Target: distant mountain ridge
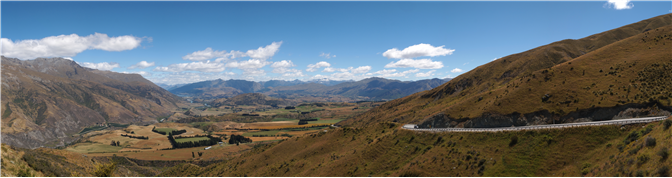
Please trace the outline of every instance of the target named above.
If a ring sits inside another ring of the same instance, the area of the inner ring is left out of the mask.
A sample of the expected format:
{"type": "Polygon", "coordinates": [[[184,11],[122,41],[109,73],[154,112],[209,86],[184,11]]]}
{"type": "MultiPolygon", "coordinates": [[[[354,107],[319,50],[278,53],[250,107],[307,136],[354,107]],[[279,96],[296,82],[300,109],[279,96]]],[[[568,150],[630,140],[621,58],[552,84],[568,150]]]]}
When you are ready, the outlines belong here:
{"type": "Polygon", "coordinates": [[[377,100],[382,99],[394,99],[418,92],[431,89],[444,83],[451,79],[431,79],[415,81],[400,81],[374,77],[357,81],[347,81],[315,80],[306,82],[298,80],[291,81],[275,80],[261,82],[257,82],[242,80],[214,80],[198,82],[171,89],[170,92],[179,95],[197,97],[207,99],[214,99],[231,97],[246,93],[262,93],[269,96],[283,98],[289,95],[323,96],[334,95],[338,95],[355,98],[365,98],[377,100]]]}
{"type": "Polygon", "coordinates": [[[128,123],[143,124],[156,123],[156,118],[172,114],[171,110],[178,108],[177,104],[183,102],[181,98],[155,85],[138,74],[124,74],[85,68],[73,61],[61,58],[40,58],[33,60],[21,60],[2,56],[2,142],[18,147],[31,148],[43,146],[53,147],[66,144],[77,139],[75,135],[85,128],[107,123],[128,124],[128,123]]]}

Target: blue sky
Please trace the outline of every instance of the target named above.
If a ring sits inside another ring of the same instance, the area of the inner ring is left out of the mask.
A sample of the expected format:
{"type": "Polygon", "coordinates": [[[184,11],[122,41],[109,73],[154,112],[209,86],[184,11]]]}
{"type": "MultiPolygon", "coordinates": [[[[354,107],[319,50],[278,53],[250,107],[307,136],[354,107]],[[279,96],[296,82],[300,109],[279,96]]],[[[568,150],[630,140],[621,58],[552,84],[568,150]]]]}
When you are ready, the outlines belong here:
{"type": "Polygon", "coordinates": [[[613,4],[604,1],[578,2],[308,2],[23,2],[1,1],[2,55],[29,60],[38,57],[68,57],[86,67],[118,72],[139,73],[155,83],[179,84],[218,79],[242,79],[260,81],[328,78],[334,80],[358,80],[374,76],[402,80],[415,80],[454,77],[496,59],[564,39],[577,39],[671,12],[671,1],[645,2],[638,1],[613,4]]]}

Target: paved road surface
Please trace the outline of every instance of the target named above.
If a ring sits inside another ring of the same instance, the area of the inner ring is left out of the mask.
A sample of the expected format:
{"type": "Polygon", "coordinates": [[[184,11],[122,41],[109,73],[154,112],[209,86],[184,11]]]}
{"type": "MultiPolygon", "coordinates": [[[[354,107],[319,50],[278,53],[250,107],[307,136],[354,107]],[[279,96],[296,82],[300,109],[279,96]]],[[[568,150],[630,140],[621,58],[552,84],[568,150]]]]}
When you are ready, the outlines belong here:
{"type": "Polygon", "coordinates": [[[407,124],[402,127],[404,129],[419,131],[446,132],[487,132],[510,131],[530,130],[547,129],[551,129],[566,128],[588,126],[613,125],[623,125],[641,123],[647,123],[657,121],[665,120],[668,116],[660,116],[656,117],[639,118],[625,119],[612,120],[602,121],[588,122],[574,123],[556,124],[546,125],[537,125],[514,127],[486,128],[433,128],[429,129],[415,128],[416,125],[412,124],[407,124]]]}

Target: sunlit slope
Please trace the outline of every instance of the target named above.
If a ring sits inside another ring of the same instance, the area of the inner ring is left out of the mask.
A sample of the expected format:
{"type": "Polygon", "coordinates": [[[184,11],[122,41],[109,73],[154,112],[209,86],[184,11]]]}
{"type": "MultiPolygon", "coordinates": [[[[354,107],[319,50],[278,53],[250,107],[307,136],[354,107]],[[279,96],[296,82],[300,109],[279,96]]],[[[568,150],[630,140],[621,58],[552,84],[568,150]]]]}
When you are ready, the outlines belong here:
{"type": "MultiPolygon", "coordinates": [[[[531,117],[536,112],[547,112],[551,115],[564,116],[573,111],[588,109],[592,107],[613,107],[620,101],[621,105],[632,103],[648,103],[659,101],[666,106],[670,105],[666,98],[648,99],[661,96],[670,91],[650,85],[633,85],[639,83],[650,83],[651,79],[665,82],[663,75],[655,78],[645,76],[656,74],[660,71],[665,71],[665,62],[669,62],[672,51],[672,42],[668,25],[672,24],[672,14],[667,14],[577,40],[564,40],[540,47],[521,53],[508,56],[478,67],[432,90],[418,93],[389,102],[354,119],[343,121],[341,125],[360,125],[383,121],[396,121],[406,123],[419,123],[441,117],[445,125],[462,126],[466,121],[481,117],[489,121],[503,115],[504,119],[523,118],[519,115],[531,117]],[[630,86],[630,93],[615,91],[630,86]],[[552,97],[542,103],[542,97],[547,94],[552,97]],[[653,94],[649,90],[656,90],[661,94],[653,94]],[[613,95],[605,92],[611,88],[613,95]],[[659,67],[651,66],[655,63],[660,63],[659,67]],[[505,115],[518,115],[514,118],[505,115]],[[589,86],[592,89],[582,89],[589,86]],[[641,79],[645,81],[633,81],[641,79]]],[[[482,126],[521,125],[529,122],[512,123],[507,121],[499,124],[482,126]]],[[[542,119],[539,123],[555,122],[547,119],[542,119]]]]}
{"type": "Polygon", "coordinates": [[[307,177],[320,176],[433,176],[447,177],[462,176],[617,176],[635,176],[639,171],[645,176],[656,176],[669,174],[670,159],[663,157],[660,150],[669,150],[671,130],[660,122],[641,125],[588,127],[514,132],[460,133],[444,132],[440,133],[418,132],[397,129],[401,124],[385,123],[377,123],[358,128],[341,128],[333,129],[306,137],[292,138],[272,146],[259,147],[240,157],[205,167],[190,166],[176,167],[164,172],[163,176],[269,176],[276,177],[299,176],[307,177]],[[657,144],[647,143],[653,138],[657,144]],[[667,166],[669,172],[663,172],[667,166]],[[638,161],[639,157],[646,160],[638,161]]]}
{"type": "Polygon", "coordinates": [[[127,124],[131,123],[140,124],[157,122],[155,118],[171,114],[180,101],[172,94],[148,81],[143,82],[138,74],[117,74],[129,78],[128,82],[117,80],[104,74],[97,74],[90,69],[84,68],[70,60],[60,58],[42,59],[23,61],[16,59],[2,57],[2,139],[3,143],[25,148],[36,148],[42,146],[51,147],[62,146],[77,139],[77,134],[85,128],[107,123],[127,124]]]}

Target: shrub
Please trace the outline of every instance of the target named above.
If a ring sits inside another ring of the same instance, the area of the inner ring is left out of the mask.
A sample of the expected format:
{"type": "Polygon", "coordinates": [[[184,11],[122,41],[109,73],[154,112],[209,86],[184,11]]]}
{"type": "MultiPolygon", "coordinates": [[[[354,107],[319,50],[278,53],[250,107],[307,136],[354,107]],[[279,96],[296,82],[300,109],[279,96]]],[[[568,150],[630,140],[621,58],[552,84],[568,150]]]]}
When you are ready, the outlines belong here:
{"type": "Polygon", "coordinates": [[[103,164],[96,164],[93,173],[93,175],[99,177],[109,177],[114,176],[111,174],[115,171],[116,167],[116,163],[114,162],[109,162],[111,163],[103,164]]]}
{"type": "Polygon", "coordinates": [[[660,149],[657,153],[657,155],[661,157],[661,160],[664,160],[668,158],[669,156],[669,151],[667,147],[664,147],[660,149]]]}
{"type": "Polygon", "coordinates": [[[639,165],[641,165],[647,162],[650,158],[648,155],[644,154],[640,155],[637,159],[638,166],[639,165]]]}
{"type": "Polygon", "coordinates": [[[650,136],[646,138],[645,141],[645,146],[650,147],[655,147],[656,145],[656,139],[652,137],[651,138],[650,136]]]}
{"type": "Polygon", "coordinates": [[[670,128],[671,125],[672,127],[672,120],[666,119],[668,120],[663,121],[664,130],[666,130],[670,128]]]}
{"type": "Polygon", "coordinates": [[[510,147],[513,146],[518,143],[518,137],[515,135],[511,137],[511,140],[509,144],[510,147]]]}
{"type": "Polygon", "coordinates": [[[644,172],[642,170],[638,170],[637,172],[636,170],[636,177],[644,177],[644,172]]]}
{"type": "Polygon", "coordinates": [[[669,168],[666,164],[665,166],[660,167],[657,171],[658,176],[663,177],[669,177],[669,168]]]}
{"type": "Polygon", "coordinates": [[[624,141],[625,145],[628,145],[629,143],[634,141],[638,139],[640,135],[639,136],[639,132],[635,131],[632,131],[625,139],[624,141]]]}

